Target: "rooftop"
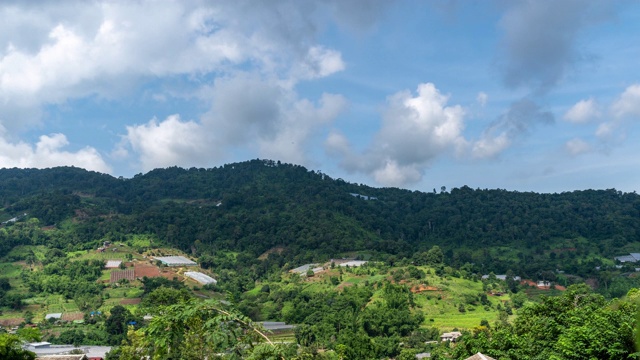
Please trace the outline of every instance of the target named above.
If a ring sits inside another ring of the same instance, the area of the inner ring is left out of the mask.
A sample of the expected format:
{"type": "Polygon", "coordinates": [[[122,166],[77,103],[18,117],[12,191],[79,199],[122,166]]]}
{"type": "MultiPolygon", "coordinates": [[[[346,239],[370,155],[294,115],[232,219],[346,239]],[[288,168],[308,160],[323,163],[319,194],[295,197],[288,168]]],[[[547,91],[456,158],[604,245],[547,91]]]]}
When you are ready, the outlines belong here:
{"type": "Polygon", "coordinates": [[[168,256],[166,257],[155,257],[155,259],[160,261],[168,266],[195,266],[198,264],[197,263],[183,256],[168,256]]]}
{"type": "Polygon", "coordinates": [[[193,279],[202,284],[217,284],[217,280],[205,274],[198,272],[188,271],[190,272],[185,272],[184,275],[188,277],[193,279]]]}
{"type": "Polygon", "coordinates": [[[122,262],[121,260],[108,260],[105,266],[105,268],[118,268],[122,262]]]}

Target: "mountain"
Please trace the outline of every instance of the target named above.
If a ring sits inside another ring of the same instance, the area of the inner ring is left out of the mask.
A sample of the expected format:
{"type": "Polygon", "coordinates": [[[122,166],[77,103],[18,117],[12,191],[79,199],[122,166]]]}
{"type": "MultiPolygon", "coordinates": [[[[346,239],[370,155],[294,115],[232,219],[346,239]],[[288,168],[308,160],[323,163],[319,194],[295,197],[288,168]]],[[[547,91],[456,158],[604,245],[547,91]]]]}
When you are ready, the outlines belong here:
{"type": "Polygon", "coordinates": [[[420,192],[393,188],[376,188],[352,183],[298,166],[267,160],[253,160],[209,169],[184,169],[175,167],[155,170],[126,179],[70,167],[46,169],[0,169],[0,220],[5,221],[26,213],[26,218],[14,223],[9,221],[0,235],[0,257],[17,244],[34,243],[69,249],[92,249],[105,240],[117,241],[133,234],[150,235],[158,241],[201,257],[229,251],[255,258],[272,248],[285,249],[280,256],[292,263],[327,259],[349,253],[358,253],[390,260],[406,258],[419,262],[422,255],[434,245],[442,247],[447,262],[458,267],[468,262],[480,271],[502,273],[510,269],[525,274],[557,269],[585,275],[614,256],[640,250],[640,196],[611,189],[565,192],[557,194],[472,189],[466,186],[445,191],[420,192]],[[25,220],[32,225],[28,235],[7,230],[25,220]]]}

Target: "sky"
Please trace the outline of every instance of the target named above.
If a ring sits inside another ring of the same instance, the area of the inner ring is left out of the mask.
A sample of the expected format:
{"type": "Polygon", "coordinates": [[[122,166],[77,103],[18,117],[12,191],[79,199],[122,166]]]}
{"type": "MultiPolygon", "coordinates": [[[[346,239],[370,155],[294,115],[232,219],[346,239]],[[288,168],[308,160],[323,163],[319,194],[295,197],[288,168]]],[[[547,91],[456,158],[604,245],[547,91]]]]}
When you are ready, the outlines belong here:
{"type": "Polygon", "coordinates": [[[616,189],[626,192],[640,191],[640,2],[575,0],[399,1],[386,0],[82,1],[2,1],[0,5],[0,168],[40,168],[74,166],[126,178],[161,167],[208,168],[259,158],[298,164],[353,183],[426,191],[464,187],[552,193],[585,189],[616,189]]]}

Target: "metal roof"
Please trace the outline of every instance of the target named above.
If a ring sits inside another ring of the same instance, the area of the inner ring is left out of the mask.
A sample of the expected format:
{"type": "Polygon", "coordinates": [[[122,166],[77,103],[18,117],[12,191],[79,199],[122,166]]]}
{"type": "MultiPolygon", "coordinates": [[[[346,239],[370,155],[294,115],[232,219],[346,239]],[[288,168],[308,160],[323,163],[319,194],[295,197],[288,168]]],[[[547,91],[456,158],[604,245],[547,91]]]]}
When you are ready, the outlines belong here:
{"type": "Polygon", "coordinates": [[[169,256],[165,257],[155,257],[155,259],[160,261],[164,263],[169,266],[193,266],[197,265],[197,263],[183,256],[169,256]]]}
{"type": "Polygon", "coordinates": [[[198,272],[193,272],[189,271],[191,272],[185,272],[184,275],[188,277],[193,279],[202,284],[211,284],[209,283],[217,284],[217,280],[205,274],[198,272]]]}

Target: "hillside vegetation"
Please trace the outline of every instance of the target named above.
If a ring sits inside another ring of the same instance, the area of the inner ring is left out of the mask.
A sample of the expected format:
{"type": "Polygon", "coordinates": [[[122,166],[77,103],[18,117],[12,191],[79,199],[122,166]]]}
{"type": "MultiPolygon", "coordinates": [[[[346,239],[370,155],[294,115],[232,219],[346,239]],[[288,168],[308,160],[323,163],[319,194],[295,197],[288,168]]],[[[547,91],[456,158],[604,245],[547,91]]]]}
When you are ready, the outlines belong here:
{"type": "Polygon", "coordinates": [[[633,264],[615,266],[613,256],[640,251],[640,196],[611,190],[594,190],[544,194],[462,188],[423,192],[358,185],[301,167],[267,160],[255,160],[211,169],[162,168],[126,180],[75,168],[0,169],[0,324],[8,328],[39,322],[38,332],[22,326],[15,337],[0,337],[13,347],[19,339],[42,339],[56,343],[123,345],[110,355],[110,359],[133,359],[149,355],[158,358],[197,358],[195,354],[223,352],[230,358],[411,359],[418,352],[431,351],[434,358],[464,358],[478,351],[506,359],[579,358],[627,358],[633,351],[633,337],[638,281],[633,264]],[[266,338],[254,321],[282,321],[297,325],[296,330],[273,334],[276,344],[256,345],[266,338]],[[153,258],[177,254],[197,261],[196,267],[168,267],[153,258]],[[216,278],[218,284],[201,285],[186,277],[184,272],[196,270],[216,278]],[[462,330],[461,342],[455,346],[437,340],[443,331],[462,330]],[[539,289],[515,280],[515,276],[532,281],[552,281],[551,289],[539,289]],[[360,267],[343,267],[338,265],[349,258],[369,261],[360,267]],[[528,330],[528,326],[554,325],[551,332],[528,330]],[[304,274],[289,271],[303,264],[315,264],[304,274]],[[608,342],[585,348],[584,343],[598,340],[599,336],[608,342]],[[108,260],[122,262],[115,268],[104,268],[108,260]],[[61,319],[45,319],[46,314],[62,314],[61,319]],[[600,294],[591,292],[582,282],[589,282],[600,294]],[[218,325],[234,323],[226,331],[218,325]],[[502,281],[494,274],[506,274],[502,281]]]}
{"type": "Polygon", "coordinates": [[[9,235],[10,229],[0,232],[1,244],[0,255],[5,255],[16,244],[36,245],[40,243],[70,250],[84,250],[93,248],[104,240],[119,241],[131,234],[151,235],[159,241],[197,256],[211,255],[219,251],[245,252],[254,258],[274,247],[285,248],[281,255],[289,262],[303,262],[334,257],[344,252],[366,250],[381,256],[411,257],[436,245],[442,247],[450,264],[458,266],[470,263],[487,272],[505,273],[508,269],[531,276],[543,270],[562,270],[587,276],[596,266],[606,264],[615,255],[640,250],[640,195],[612,190],[593,190],[548,194],[526,193],[501,190],[474,190],[466,186],[445,191],[414,192],[393,188],[376,188],[350,183],[294,165],[282,164],[267,160],[255,160],[211,169],[158,169],[126,180],[75,168],[31,169],[0,169],[0,203],[3,207],[2,220],[27,213],[29,219],[37,218],[40,227],[52,226],[49,232],[38,231],[27,238],[9,235]]]}

